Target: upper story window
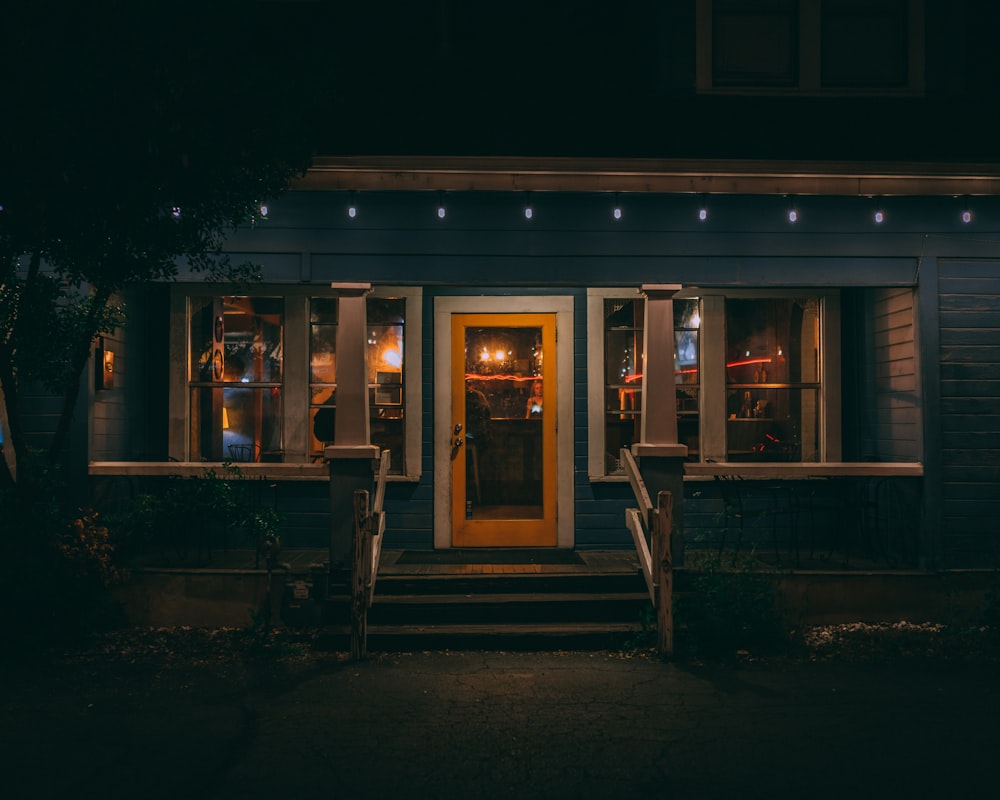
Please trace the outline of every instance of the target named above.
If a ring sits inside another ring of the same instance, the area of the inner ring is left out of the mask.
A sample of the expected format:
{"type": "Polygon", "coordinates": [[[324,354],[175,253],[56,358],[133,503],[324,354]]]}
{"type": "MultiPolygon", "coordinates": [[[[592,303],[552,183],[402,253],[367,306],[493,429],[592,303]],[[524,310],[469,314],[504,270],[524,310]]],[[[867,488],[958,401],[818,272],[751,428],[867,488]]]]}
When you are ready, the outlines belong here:
{"type": "Polygon", "coordinates": [[[798,0],[713,0],[711,19],[711,62],[713,87],[793,87],[798,84],[799,44],[798,0]]]}
{"type": "Polygon", "coordinates": [[[701,92],[720,92],[878,94],[919,94],[924,89],[924,0],[697,0],[697,87],[701,92]]]}

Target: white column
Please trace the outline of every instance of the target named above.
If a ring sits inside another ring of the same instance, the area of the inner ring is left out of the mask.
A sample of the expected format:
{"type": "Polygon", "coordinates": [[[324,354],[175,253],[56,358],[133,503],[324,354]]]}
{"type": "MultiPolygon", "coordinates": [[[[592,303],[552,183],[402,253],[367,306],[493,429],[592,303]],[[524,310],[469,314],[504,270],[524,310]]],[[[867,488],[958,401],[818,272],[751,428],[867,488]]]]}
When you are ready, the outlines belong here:
{"type": "Polygon", "coordinates": [[[368,393],[366,296],[371,290],[370,284],[332,284],[339,298],[336,343],[336,407],[334,444],[325,448],[324,453],[330,471],[330,591],[336,593],[346,592],[350,585],[353,539],[353,494],[358,489],[372,490],[373,473],[379,448],[370,444],[368,393]]]}
{"type": "Polygon", "coordinates": [[[368,395],[366,296],[372,291],[370,284],[335,284],[331,285],[339,297],[336,342],[336,407],[334,448],[370,446],[370,429],[368,395]]]}
{"type": "Polygon", "coordinates": [[[644,455],[687,458],[687,446],[678,443],[675,371],[675,343],[672,298],[681,287],[677,284],[648,284],[641,287],[641,292],[647,298],[644,328],[641,434],[640,443],[633,448],[637,457],[644,455]]]}

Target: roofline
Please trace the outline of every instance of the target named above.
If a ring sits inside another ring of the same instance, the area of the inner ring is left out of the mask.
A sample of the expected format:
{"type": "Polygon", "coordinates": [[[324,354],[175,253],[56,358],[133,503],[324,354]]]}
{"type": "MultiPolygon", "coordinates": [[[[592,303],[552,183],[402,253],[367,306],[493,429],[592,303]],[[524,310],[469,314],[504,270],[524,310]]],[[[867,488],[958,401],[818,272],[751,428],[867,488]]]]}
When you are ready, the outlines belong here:
{"type": "Polygon", "coordinates": [[[541,158],[488,157],[378,156],[316,157],[311,168],[292,188],[306,190],[406,191],[510,191],[625,192],[773,195],[904,196],[963,196],[1000,194],[1000,163],[798,162],[794,161],[541,158]]]}

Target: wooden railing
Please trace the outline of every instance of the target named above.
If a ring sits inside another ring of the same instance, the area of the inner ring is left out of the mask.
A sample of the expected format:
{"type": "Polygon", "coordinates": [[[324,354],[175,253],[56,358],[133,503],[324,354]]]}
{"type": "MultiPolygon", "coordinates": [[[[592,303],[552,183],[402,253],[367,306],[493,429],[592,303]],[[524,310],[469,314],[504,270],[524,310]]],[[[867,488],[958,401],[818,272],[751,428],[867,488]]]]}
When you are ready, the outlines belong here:
{"type": "Polygon", "coordinates": [[[639,508],[626,508],[626,523],[635,544],[640,568],[643,574],[656,615],[657,625],[657,650],[661,656],[671,656],[673,652],[672,554],[671,547],[672,513],[672,494],[664,490],[658,494],[656,508],[652,505],[645,485],[631,452],[624,447],[621,451],[621,461],[633,490],[639,508]]]}
{"type": "Polygon", "coordinates": [[[379,459],[374,491],[374,499],[369,506],[369,491],[357,490],[354,494],[354,523],[352,575],[351,622],[351,660],[364,660],[367,656],[367,613],[372,604],[375,583],[378,571],[385,525],[385,516],[383,507],[386,479],[388,472],[390,455],[388,450],[383,450],[379,459]]]}

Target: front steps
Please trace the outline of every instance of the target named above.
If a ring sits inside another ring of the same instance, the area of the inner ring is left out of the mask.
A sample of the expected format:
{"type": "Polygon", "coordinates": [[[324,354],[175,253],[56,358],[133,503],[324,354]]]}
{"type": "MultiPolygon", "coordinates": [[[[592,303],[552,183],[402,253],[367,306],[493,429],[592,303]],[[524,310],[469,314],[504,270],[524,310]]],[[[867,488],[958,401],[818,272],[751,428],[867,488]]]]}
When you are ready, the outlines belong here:
{"type": "MultiPolygon", "coordinates": [[[[615,649],[641,640],[644,627],[652,620],[652,610],[645,584],[628,552],[613,559],[573,566],[525,564],[449,564],[434,568],[393,567],[390,562],[377,578],[372,606],[368,614],[368,651],[394,651],[438,649],[571,650],[615,649]]],[[[328,625],[324,632],[330,646],[341,649],[348,640],[349,603],[345,598],[331,598],[327,610],[328,625]]]]}

